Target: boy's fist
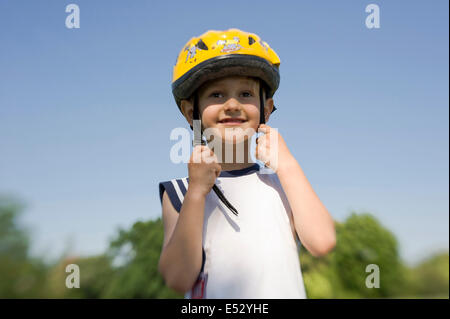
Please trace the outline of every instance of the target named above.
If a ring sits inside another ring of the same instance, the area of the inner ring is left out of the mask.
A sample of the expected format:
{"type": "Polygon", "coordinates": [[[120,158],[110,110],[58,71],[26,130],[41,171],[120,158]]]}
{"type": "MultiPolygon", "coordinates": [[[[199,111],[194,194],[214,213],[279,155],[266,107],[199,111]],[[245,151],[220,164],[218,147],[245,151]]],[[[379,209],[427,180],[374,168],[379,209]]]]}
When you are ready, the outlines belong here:
{"type": "Polygon", "coordinates": [[[286,164],[288,159],[292,157],[290,152],[285,142],[280,133],[276,130],[265,124],[261,124],[258,128],[258,132],[266,133],[256,139],[256,151],[255,155],[257,159],[261,161],[268,167],[277,172],[281,165],[286,164]]]}
{"type": "Polygon", "coordinates": [[[189,180],[189,188],[194,190],[204,196],[205,196],[209,193],[215,182],[216,178],[220,175],[221,169],[216,156],[211,149],[206,146],[202,145],[196,145],[194,149],[188,164],[189,180]]]}

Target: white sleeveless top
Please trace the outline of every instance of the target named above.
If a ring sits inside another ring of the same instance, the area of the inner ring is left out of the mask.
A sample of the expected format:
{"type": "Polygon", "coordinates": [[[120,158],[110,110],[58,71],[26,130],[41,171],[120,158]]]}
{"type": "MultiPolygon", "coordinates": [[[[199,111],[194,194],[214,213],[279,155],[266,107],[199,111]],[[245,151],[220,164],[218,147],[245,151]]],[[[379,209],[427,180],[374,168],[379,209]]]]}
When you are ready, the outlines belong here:
{"type": "MultiPolygon", "coordinates": [[[[203,256],[202,269],[196,282],[184,298],[232,298],[245,299],[306,298],[299,257],[300,242],[294,228],[292,214],[289,204],[276,173],[267,174],[268,168],[261,169],[257,163],[248,168],[231,171],[222,171],[215,183],[228,200],[237,210],[239,214],[235,216],[220,200],[212,189],[206,198],[203,231],[203,256]]],[[[161,203],[164,189],[168,194],[175,209],[179,212],[190,180],[186,177],[165,182],[159,184],[161,203]]]]}

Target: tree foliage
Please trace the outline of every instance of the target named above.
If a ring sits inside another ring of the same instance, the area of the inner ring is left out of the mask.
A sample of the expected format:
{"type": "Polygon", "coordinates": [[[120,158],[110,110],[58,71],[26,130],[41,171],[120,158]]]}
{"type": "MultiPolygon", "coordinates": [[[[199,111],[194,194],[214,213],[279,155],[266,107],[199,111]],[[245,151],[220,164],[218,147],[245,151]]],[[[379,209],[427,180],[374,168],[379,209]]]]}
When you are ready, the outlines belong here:
{"type": "Polygon", "coordinates": [[[37,298],[46,292],[45,283],[47,272],[47,266],[39,259],[29,257],[29,249],[30,239],[28,235],[28,230],[22,227],[19,223],[18,219],[25,206],[21,202],[15,199],[4,196],[0,196],[0,298],[37,298]]]}
{"type": "Polygon", "coordinates": [[[181,298],[183,297],[166,287],[161,276],[158,271],[158,263],[163,241],[163,228],[162,221],[159,217],[156,221],[138,222],[133,225],[130,231],[121,230],[118,236],[111,244],[109,253],[113,260],[121,264],[115,268],[115,274],[112,278],[103,296],[110,298],[181,298]]]}
{"type": "Polygon", "coordinates": [[[393,297],[402,293],[406,287],[405,274],[405,268],[400,259],[397,242],[393,234],[385,228],[370,214],[358,214],[352,213],[344,223],[336,223],[337,244],[334,250],[325,257],[315,258],[304,249],[302,249],[300,258],[304,272],[305,284],[310,298],[380,298],[393,297]],[[370,265],[377,265],[379,270],[379,288],[370,288],[366,283],[366,279],[373,272],[366,268],[370,265]]]}
{"type": "Polygon", "coordinates": [[[415,295],[423,296],[427,296],[431,298],[448,298],[449,294],[449,256],[448,251],[444,253],[436,253],[408,271],[410,285],[408,291],[415,295]]]}
{"type": "Polygon", "coordinates": [[[60,264],[55,266],[52,273],[54,295],[62,295],[66,298],[184,298],[177,293],[166,287],[161,276],[158,272],[157,267],[162,246],[163,234],[162,219],[152,221],[134,223],[130,230],[119,230],[117,236],[110,244],[108,251],[104,255],[80,258],[66,258],[60,264]],[[81,275],[79,289],[66,289],[65,284],[65,267],[71,263],[79,265],[81,275]]]}

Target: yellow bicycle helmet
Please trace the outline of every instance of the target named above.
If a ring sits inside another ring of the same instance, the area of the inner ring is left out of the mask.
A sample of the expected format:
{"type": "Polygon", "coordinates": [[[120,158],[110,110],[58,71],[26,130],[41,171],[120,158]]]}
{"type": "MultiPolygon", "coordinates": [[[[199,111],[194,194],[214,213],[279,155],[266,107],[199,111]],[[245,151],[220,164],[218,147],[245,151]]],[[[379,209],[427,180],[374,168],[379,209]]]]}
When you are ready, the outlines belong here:
{"type": "MultiPolygon", "coordinates": [[[[224,31],[211,30],[197,37],[191,38],[179,53],[173,70],[172,87],[172,92],[179,109],[182,99],[189,99],[198,88],[207,81],[231,75],[251,76],[261,79],[265,88],[266,98],[271,98],[279,86],[280,78],[279,71],[280,59],[272,48],[256,34],[245,32],[238,29],[229,29],[224,31]]],[[[260,93],[261,105],[263,110],[264,99],[260,93]]],[[[261,113],[261,123],[265,117],[261,113]]]]}

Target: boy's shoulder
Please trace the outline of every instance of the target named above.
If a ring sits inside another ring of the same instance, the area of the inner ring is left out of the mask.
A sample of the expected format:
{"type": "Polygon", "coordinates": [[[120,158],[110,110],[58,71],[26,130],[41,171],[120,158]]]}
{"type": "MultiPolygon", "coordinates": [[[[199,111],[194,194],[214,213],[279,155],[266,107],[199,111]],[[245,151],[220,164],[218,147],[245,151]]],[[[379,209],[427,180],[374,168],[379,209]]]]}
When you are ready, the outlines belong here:
{"type": "Polygon", "coordinates": [[[184,197],[187,191],[189,179],[187,176],[182,178],[178,178],[160,182],[159,185],[159,193],[161,204],[162,206],[162,202],[164,191],[166,191],[169,198],[173,206],[178,213],[180,212],[184,197]]]}

